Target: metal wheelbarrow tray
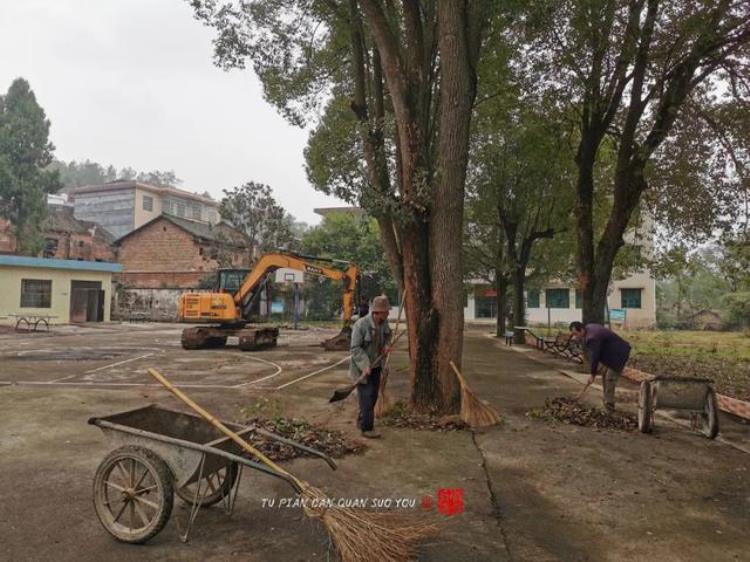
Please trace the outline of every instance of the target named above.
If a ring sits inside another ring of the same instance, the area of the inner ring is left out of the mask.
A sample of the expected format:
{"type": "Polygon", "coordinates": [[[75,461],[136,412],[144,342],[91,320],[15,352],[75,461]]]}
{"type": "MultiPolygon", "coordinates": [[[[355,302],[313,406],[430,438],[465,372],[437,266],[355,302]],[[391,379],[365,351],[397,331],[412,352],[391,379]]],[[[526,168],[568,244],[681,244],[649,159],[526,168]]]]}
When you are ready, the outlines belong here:
{"type": "Polygon", "coordinates": [[[718,406],[716,396],[711,379],[658,375],[654,379],[642,381],[640,387],[638,407],[638,425],[641,432],[648,433],[652,431],[654,423],[654,410],[659,409],[670,409],[690,412],[692,423],[692,428],[697,429],[707,438],[714,439],[719,433],[718,406]]]}
{"type": "MultiPolygon", "coordinates": [[[[99,427],[116,447],[100,463],[94,478],[94,503],[97,515],[104,528],[118,540],[129,543],[144,543],[160,532],[166,524],[171,514],[175,494],[191,505],[190,516],[181,540],[186,541],[199,509],[222,502],[227,513],[232,513],[243,468],[247,467],[284,480],[299,493],[298,485],[287,475],[276,471],[246,456],[239,446],[198,416],[150,405],[145,407],[104,417],[91,417],[88,423],[99,427]]],[[[244,438],[253,433],[289,445],[326,461],[333,470],[337,463],[326,454],[257,427],[221,422],[244,438]]]]}

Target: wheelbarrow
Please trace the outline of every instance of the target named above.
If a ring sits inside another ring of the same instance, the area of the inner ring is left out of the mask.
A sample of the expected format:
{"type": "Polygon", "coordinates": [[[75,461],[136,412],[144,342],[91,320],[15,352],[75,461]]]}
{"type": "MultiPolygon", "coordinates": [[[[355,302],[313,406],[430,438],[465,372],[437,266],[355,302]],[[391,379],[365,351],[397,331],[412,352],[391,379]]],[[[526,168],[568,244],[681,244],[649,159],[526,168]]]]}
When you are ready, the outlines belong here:
{"type": "Polygon", "coordinates": [[[718,407],[716,395],[712,385],[712,380],[708,378],[696,378],[659,375],[650,380],[641,381],[638,408],[638,426],[640,431],[644,433],[650,433],[654,425],[654,413],[656,409],[668,409],[686,411],[690,413],[692,429],[697,430],[709,439],[714,439],[719,433],[718,407]]]}
{"type": "MultiPolygon", "coordinates": [[[[99,427],[116,447],[101,462],[94,476],[94,504],[96,513],[102,525],[117,540],[128,543],[144,543],[159,534],[171,516],[175,494],[191,506],[189,518],[181,539],[186,543],[199,509],[223,502],[225,511],[231,515],[236,499],[243,468],[247,467],[284,480],[299,494],[299,485],[287,474],[276,471],[246,456],[238,445],[199,417],[152,405],[104,417],[91,417],[88,423],[99,427]]],[[[239,435],[245,436],[254,434],[286,444],[322,459],[333,469],[337,468],[336,462],[326,454],[257,427],[221,422],[239,435]]]]}

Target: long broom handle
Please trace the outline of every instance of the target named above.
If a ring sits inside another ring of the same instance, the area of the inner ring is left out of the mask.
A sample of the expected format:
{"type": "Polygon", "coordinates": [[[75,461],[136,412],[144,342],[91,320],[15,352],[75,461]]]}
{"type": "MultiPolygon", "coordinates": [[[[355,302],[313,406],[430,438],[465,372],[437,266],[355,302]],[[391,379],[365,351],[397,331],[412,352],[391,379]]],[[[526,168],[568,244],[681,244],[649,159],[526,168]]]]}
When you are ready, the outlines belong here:
{"type": "Polygon", "coordinates": [[[466,382],[464,378],[452,360],[450,360],[449,363],[452,368],[457,376],[460,384],[462,387],[466,386],[466,382]]]}
{"type": "MultiPolygon", "coordinates": [[[[370,368],[371,369],[381,362],[383,358],[389,356],[384,352],[377,357],[373,363],[371,363],[370,368]]],[[[403,330],[403,331],[396,335],[396,337],[390,342],[389,347],[393,348],[397,342],[406,331],[407,330],[403,330]]],[[[359,377],[352,387],[353,388],[363,380],[369,373],[367,375],[363,374],[363,375],[359,377]]]]}
{"type": "MultiPolygon", "coordinates": [[[[395,333],[394,340],[394,344],[399,332],[398,331],[403,309],[404,305],[405,293],[402,297],[400,304],[395,327],[394,332],[395,333]]],[[[391,356],[389,353],[384,366],[384,371],[386,371],[389,365],[391,356]]],[[[387,378],[387,372],[386,373],[387,378]]]]}
{"type": "Polygon", "coordinates": [[[192,409],[208,422],[240,446],[247,452],[255,456],[265,464],[276,471],[286,475],[296,482],[300,489],[306,488],[300,480],[274,462],[226,426],[214,416],[195,402],[182,391],[171,383],[165,376],[153,368],[149,368],[148,373],[164,386],[168,390],[192,409]]]}

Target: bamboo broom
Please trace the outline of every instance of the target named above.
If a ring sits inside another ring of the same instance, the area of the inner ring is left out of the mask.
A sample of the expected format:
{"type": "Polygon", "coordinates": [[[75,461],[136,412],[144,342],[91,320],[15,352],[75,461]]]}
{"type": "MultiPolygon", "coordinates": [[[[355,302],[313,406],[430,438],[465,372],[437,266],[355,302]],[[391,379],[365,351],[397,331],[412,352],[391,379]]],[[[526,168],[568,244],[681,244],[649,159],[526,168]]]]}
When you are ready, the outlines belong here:
{"type": "Polygon", "coordinates": [[[268,467],[291,478],[301,491],[299,493],[303,500],[303,509],[307,516],[321,521],[340,555],[342,562],[398,562],[414,560],[416,556],[416,548],[419,542],[437,532],[438,528],[435,524],[415,523],[395,514],[360,510],[334,506],[322,491],[288,472],[227,427],[211,414],[196,403],[159,372],[154,369],[148,369],[148,373],[208,422],[239,445],[245,451],[251,454],[268,467]]]}
{"type": "MultiPolygon", "coordinates": [[[[386,393],[386,389],[389,372],[389,367],[391,356],[391,354],[388,354],[383,369],[379,389],[379,397],[376,403],[374,413],[377,418],[382,418],[390,409],[392,405],[386,393]]],[[[394,340],[395,342],[404,305],[404,297],[402,297],[399,308],[396,324],[394,331],[394,340]]]]}
{"type": "Polygon", "coordinates": [[[484,427],[494,425],[500,422],[502,418],[499,413],[490,406],[479,399],[469,387],[464,378],[454,363],[450,361],[451,366],[458,378],[461,389],[461,401],[460,418],[471,427],[484,427]]]}

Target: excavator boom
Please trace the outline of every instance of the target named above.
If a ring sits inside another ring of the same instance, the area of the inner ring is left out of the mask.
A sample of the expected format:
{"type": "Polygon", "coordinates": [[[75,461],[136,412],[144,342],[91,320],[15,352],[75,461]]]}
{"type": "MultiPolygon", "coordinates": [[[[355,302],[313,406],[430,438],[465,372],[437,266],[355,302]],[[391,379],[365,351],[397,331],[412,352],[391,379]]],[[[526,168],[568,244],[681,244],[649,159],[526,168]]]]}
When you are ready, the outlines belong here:
{"type": "Polygon", "coordinates": [[[245,327],[250,321],[253,305],[268,275],[279,268],[289,268],[343,282],[343,326],[340,335],[322,344],[327,349],[348,349],[354,305],[354,295],[359,275],[358,267],[350,263],[286,253],[270,253],[262,256],[253,269],[246,274],[238,290],[233,294],[226,292],[200,293],[186,293],[180,297],[179,316],[180,322],[215,324],[211,326],[184,329],[182,337],[182,346],[187,349],[196,349],[206,347],[220,347],[224,345],[228,336],[240,336],[240,348],[248,350],[277,345],[278,328],[264,328],[250,329],[245,327]],[[347,265],[345,270],[321,265],[320,262],[341,263],[347,265]]]}

